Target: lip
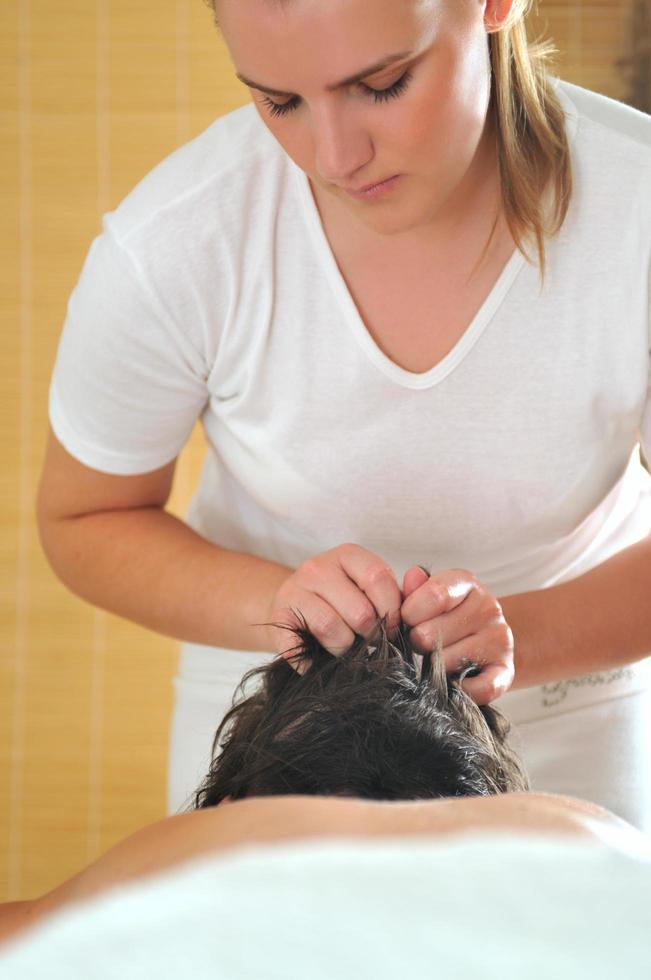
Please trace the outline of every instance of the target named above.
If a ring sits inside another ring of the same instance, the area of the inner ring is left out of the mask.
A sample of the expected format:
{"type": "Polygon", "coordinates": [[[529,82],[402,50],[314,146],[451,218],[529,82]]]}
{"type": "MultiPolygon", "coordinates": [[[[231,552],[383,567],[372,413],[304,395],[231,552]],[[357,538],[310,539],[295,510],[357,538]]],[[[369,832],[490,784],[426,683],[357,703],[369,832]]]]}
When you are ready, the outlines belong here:
{"type": "Polygon", "coordinates": [[[374,184],[367,185],[366,187],[358,189],[348,188],[343,188],[347,193],[354,197],[363,199],[370,197],[374,197],[387,192],[394,186],[397,180],[400,175],[394,175],[374,184]]]}

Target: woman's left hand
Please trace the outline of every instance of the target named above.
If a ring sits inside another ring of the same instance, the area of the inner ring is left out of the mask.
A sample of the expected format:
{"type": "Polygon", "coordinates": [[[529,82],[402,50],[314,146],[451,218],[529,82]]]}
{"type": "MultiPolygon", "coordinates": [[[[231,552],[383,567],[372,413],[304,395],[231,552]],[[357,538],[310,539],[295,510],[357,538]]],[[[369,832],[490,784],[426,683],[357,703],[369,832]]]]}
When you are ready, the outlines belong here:
{"type": "Polygon", "coordinates": [[[463,679],[462,688],[478,704],[487,704],[508,691],[514,679],[514,642],[512,632],[505,619],[499,602],[470,571],[462,569],[449,569],[429,575],[419,566],[414,566],[405,573],[402,592],[404,599],[401,608],[402,621],[410,627],[409,639],[416,652],[430,652],[436,647],[438,631],[441,634],[446,674],[456,673],[467,661],[476,662],[481,668],[481,674],[463,679]]]}

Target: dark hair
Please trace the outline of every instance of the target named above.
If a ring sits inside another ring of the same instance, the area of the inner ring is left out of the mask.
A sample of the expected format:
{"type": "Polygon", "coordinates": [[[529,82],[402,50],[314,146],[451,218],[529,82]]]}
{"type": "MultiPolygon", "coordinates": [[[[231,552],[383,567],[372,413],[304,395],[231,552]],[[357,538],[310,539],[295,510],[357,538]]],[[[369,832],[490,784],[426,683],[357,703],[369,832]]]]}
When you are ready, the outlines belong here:
{"type": "Polygon", "coordinates": [[[529,789],[528,777],[520,759],[506,742],[510,723],[495,707],[477,704],[461,689],[462,678],[479,671],[477,663],[466,662],[457,677],[446,677],[440,646],[425,656],[413,650],[408,639],[409,628],[403,623],[394,644],[386,634],[386,616],[379,620],[370,638],[358,637],[343,655],[332,656],[310,632],[301,614],[295,612],[302,625],[271,624],[294,632],[299,641],[292,651],[294,665],[306,664],[302,675],[282,657],[247,672],[233,695],[233,705],[220,723],[213,742],[211,767],[188,809],[214,807],[228,796],[236,800],[254,796],[298,794],[317,795],[344,795],[377,800],[422,799],[495,794],[529,789]],[[251,678],[261,682],[258,690],[244,698],[244,689],[251,678]]]}

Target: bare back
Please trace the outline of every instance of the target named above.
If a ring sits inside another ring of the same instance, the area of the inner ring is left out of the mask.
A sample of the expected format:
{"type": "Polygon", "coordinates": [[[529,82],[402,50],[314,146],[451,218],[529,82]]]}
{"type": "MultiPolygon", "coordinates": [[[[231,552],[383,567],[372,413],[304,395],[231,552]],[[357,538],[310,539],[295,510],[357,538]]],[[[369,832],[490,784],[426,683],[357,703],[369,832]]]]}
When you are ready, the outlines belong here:
{"type": "Polygon", "coordinates": [[[356,798],[294,795],[250,798],[168,817],[139,830],[110,849],[99,860],[36,901],[30,918],[43,917],[62,905],[81,900],[131,880],[143,878],[203,854],[212,854],[251,844],[269,845],[297,840],[351,838],[436,838],[470,831],[554,834],[599,841],[616,849],[650,849],[645,836],[611,812],[591,802],[557,794],[522,792],[489,796],[397,801],[379,801],[356,798]]]}

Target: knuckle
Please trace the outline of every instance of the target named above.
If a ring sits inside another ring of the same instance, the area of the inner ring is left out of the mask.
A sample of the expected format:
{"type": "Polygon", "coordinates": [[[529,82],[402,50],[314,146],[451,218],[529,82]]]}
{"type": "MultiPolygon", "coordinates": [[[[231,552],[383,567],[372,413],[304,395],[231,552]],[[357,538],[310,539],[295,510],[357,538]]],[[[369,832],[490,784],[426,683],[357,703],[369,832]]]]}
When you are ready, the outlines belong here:
{"type": "Polygon", "coordinates": [[[501,607],[499,603],[490,593],[484,593],[480,606],[480,615],[482,620],[486,626],[495,623],[502,623],[504,619],[501,607]]]}
{"type": "Polygon", "coordinates": [[[488,627],[495,624],[497,618],[495,606],[492,602],[487,602],[482,604],[480,612],[480,618],[484,627],[488,627]]]}
{"type": "Polygon", "coordinates": [[[310,627],[311,631],[316,634],[319,638],[331,636],[335,630],[338,618],[334,612],[321,612],[313,617],[312,625],[310,627]]]}
{"type": "Polygon", "coordinates": [[[420,626],[412,630],[412,635],[419,646],[428,650],[433,650],[438,642],[438,633],[434,633],[431,628],[424,627],[420,626]]]}
{"type": "Polygon", "coordinates": [[[394,578],[391,569],[384,562],[378,561],[368,566],[365,572],[364,577],[369,584],[374,584],[379,581],[383,581],[389,578],[394,578]]]}
{"type": "Polygon", "coordinates": [[[511,629],[505,621],[495,624],[492,629],[494,640],[497,646],[500,650],[511,649],[513,645],[513,635],[511,629]]]}
{"type": "Polygon", "coordinates": [[[339,545],[335,550],[342,553],[347,554],[352,554],[362,550],[360,546],[353,542],[346,542],[339,545]]]}
{"type": "Polygon", "coordinates": [[[301,563],[300,568],[301,574],[311,579],[317,576],[319,572],[319,565],[316,557],[313,556],[306,559],[301,563]]]}
{"type": "Polygon", "coordinates": [[[374,609],[369,605],[362,608],[358,608],[352,615],[352,625],[357,633],[363,633],[375,623],[377,616],[374,609]]]}
{"type": "Polygon", "coordinates": [[[427,583],[423,583],[427,586],[430,594],[438,606],[447,607],[448,593],[447,588],[442,584],[430,579],[427,583]]]}
{"type": "Polygon", "coordinates": [[[468,569],[456,567],[449,569],[450,572],[459,576],[464,580],[470,582],[474,588],[482,589],[481,583],[472,571],[468,569]]]}
{"type": "Polygon", "coordinates": [[[490,596],[492,607],[494,610],[496,616],[501,619],[505,619],[504,618],[503,610],[499,600],[490,594],[490,596]]]}

